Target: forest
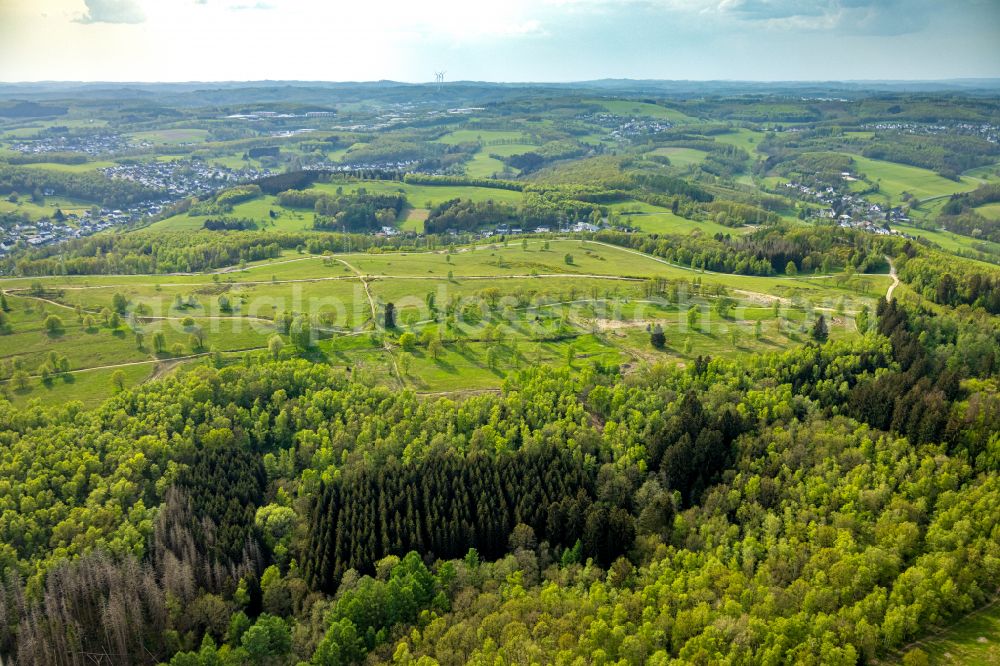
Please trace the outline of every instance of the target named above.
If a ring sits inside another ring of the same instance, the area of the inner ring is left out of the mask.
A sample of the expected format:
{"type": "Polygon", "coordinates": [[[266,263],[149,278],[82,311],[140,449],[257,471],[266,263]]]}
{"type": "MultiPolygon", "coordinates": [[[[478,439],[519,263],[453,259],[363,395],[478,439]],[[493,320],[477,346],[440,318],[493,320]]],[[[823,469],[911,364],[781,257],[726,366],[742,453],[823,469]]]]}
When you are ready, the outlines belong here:
{"type": "MultiPolygon", "coordinates": [[[[970,82],[929,92],[899,84],[781,84],[609,81],[581,84],[226,83],[0,89],[0,662],[18,666],[327,666],[352,664],[859,665],[936,663],[933,639],[977,617],[996,620],[1000,575],[1000,118],[994,89],[970,82]]],[[[996,650],[1000,637],[976,630],[965,649],[996,650]]]]}
{"type": "Polygon", "coordinates": [[[532,369],[507,377],[502,394],[426,401],[308,361],[269,362],[262,358],[217,370],[209,367],[123,392],[89,413],[72,404],[21,410],[1,404],[2,458],[0,649],[24,663],[86,664],[86,654],[130,655],[136,664],[351,663],[369,655],[406,664],[426,656],[448,665],[489,660],[762,661],[852,664],[873,659],[989,599],[1000,567],[999,398],[991,381],[1000,362],[997,331],[976,316],[938,314],[882,300],[864,338],[757,356],[745,363],[706,359],[686,369],[663,366],[626,378],[597,363],[579,375],[532,369]]]}

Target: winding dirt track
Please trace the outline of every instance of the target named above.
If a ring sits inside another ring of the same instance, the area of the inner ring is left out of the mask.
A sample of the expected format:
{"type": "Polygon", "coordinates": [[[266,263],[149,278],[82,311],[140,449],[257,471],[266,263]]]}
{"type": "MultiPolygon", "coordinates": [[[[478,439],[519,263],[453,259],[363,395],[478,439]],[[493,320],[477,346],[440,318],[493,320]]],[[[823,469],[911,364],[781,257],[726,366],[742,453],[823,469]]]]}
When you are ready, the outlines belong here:
{"type": "Polygon", "coordinates": [[[900,282],[897,276],[895,265],[888,256],[886,258],[890,267],[890,276],[894,282],[887,288],[886,301],[890,301],[895,288],[899,285],[900,282]]]}

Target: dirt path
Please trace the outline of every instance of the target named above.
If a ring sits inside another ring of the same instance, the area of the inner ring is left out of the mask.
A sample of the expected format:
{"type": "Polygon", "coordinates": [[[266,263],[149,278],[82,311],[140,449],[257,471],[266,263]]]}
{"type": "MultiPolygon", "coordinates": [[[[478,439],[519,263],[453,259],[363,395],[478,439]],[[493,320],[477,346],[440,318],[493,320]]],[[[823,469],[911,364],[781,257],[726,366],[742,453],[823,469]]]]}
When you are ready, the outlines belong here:
{"type": "MultiPolygon", "coordinates": [[[[166,359],[157,359],[153,358],[139,361],[126,362],[81,368],[68,370],[68,374],[73,374],[99,370],[127,367],[151,364],[171,364],[175,365],[183,361],[204,357],[214,353],[209,351],[166,359]]],[[[232,354],[267,349],[263,346],[252,347],[232,350],[221,351],[222,354],[232,354]]],[[[8,379],[0,380],[0,383],[7,383],[12,380],[8,379]]],[[[28,378],[36,378],[41,375],[33,374],[28,378]]],[[[159,371],[154,371],[154,376],[155,374],[159,371]]]]}
{"type": "MultiPolygon", "coordinates": [[[[343,264],[351,270],[356,273],[364,287],[368,301],[370,306],[373,326],[377,326],[377,308],[369,286],[369,278],[363,274],[354,266],[345,260],[337,258],[336,260],[343,264]]],[[[401,388],[406,386],[406,385],[390,345],[387,338],[383,336],[383,345],[384,349],[388,354],[393,366],[394,373],[401,388]]]]}
{"type": "Polygon", "coordinates": [[[887,288],[886,301],[890,301],[895,288],[899,285],[900,282],[898,278],[895,265],[890,257],[886,256],[888,262],[890,267],[890,276],[894,282],[887,288]]]}

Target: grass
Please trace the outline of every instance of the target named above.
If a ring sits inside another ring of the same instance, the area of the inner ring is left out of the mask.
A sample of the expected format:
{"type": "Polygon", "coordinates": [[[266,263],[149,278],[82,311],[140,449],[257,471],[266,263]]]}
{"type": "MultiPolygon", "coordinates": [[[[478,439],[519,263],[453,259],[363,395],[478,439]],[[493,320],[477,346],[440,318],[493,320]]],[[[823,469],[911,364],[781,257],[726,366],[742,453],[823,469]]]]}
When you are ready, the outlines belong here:
{"type": "Polygon", "coordinates": [[[641,116],[672,121],[677,123],[694,122],[693,118],[676,110],[653,104],[643,102],[626,100],[584,100],[585,103],[598,104],[611,113],[623,116],[641,116]]]}
{"type": "Polygon", "coordinates": [[[97,406],[113,393],[112,376],[116,370],[120,370],[125,376],[124,386],[128,388],[142,383],[150,377],[154,370],[155,364],[129,365],[114,369],[96,370],[72,373],[65,377],[58,377],[45,384],[33,378],[29,386],[21,391],[7,384],[2,385],[13,404],[21,406],[36,399],[47,405],[58,404],[65,404],[71,401],[79,401],[87,408],[97,406]]]}
{"type": "Polygon", "coordinates": [[[192,143],[200,143],[206,141],[209,135],[208,130],[191,128],[171,128],[156,130],[132,133],[131,138],[137,141],[147,141],[156,144],[178,145],[192,143]]]}
{"type": "Polygon", "coordinates": [[[728,133],[714,135],[714,138],[717,143],[732,145],[742,148],[752,155],[756,152],[757,145],[765,138],[765,133],[747,129],[740,128],[728,133]]]}
{"type": "Polygon", "coordinates": [[[733,228],[721,225],[711,220],[699,221],[687,219],[674,214],[670,209],[636,201],[627,201],[608,205],[609,209],[620,213],[627,224],[650,233],[689,234],[696,233],[712,235],[719,233],[726,235],[737,235],[749,231],[748,227],[733,228]]]}
{"type": "Polygon", "coordinates": [[[659,155],[669,157],[672,166],[683,168],[700,164],[708,154],[708,152],[689,148],[671,147],[662,147],[652,151],[651,155],[659,155]]]}
{"type": "MultiPolygon", "coordinates": [[[[529,239],[525,248],[520,241],[456,248],[454,252],[358,253],[326,257],[295,253],[219,275],[55,276],[43,279],[47,304],[29,296],[28,286],[38,278],[1,278],[0,288],[7,289],[13,332],[1,339],[0,370],[16,359],[32,374],[54,350],[68,358],[73,372],[69,382],[58,377],[47,386],[32,378],[33,389],[14,399],[45,396],[46,401],[85,398],[90,402],[111,394],[110,367],[125,364],[129,381],[143,381],[163,359],[151,352],[152,334],[162,329],[169,347],[180,344],[183,356],[194,352],[182,319],[189,316],[205,333],[205,347],[230,352],[229,356],[258,352],[276,330],[271,320],[282,311],[306,313],[330,332],[307,357],[371,372],[374,379],[399,385],[392,361],[398,358],[397,334],[411,326],[416,331],[454,305],[457,321],[439,360],[415,354],[404,384],[426,392],[497,388],[505,371],[528,364],[564,364],[571,350],[576,368],[596,359],[632,364],[657,361],[685,363],[698,354],[732,356],[805,343],[806,312],[815,307],[853,312],[885,292],[890,279],[883,275],[820,277],[756,277],[706,273],[667,264],[650,256],[590,241],[550,239],[546,250],[541,239],[529,239]],[[77,305],[96,317],[118,291],[127,297],[130,309],[144,306],[145,348],[123,327],[117,332],[102,324],[85,330],[73,309],[77,305]],[[676,279],[682,294],[692,294],[704,313],[704,331],[691,331],[686,328],[686,308],[649,300],[645,291],[649,277],[676,279]],[[396,304],[400,329],[385,336],[373,332],[371,295],[381,320],[384,303],[396,304]],[[730,290],[736,306],[731,319],[721,319],[710,310],[715,297],[707,295],[718,285],[730,290]],[[668,333],[668,349],[659,353],[650,347],[645,326],[660,322],[668,333]],[[483,341],[482,317],[500,325],[505,342],[498,351],[489,351],[496,343],[483,341]],[[48,336],[42,323],[49,312],[59,314],[66,328],[60,335],[48,336]],[[778,331],[771,303],[778,297],[790,326],[778,331]],[[194,306],[175,309],[176,296],[196,298],[194,306]],[[221,313],[218,298],[225,294],[234,311],[221,313]],[[760,340],[752,334],[756,320],[764,321],[760,340]],[[427,307],[429,293],[438,307],[436,314],[427,307]],[[367,290],[356,270],[366,275],[367,290]],[[738,328],[736,344],[730,334],[738,328]]],[[[849,317],[834,317],[833,336],[853,334],[849,317]]]]}
{"type": "Polygon", "coordinates": [[[83,173],[95,171],[99,169],[115,166],[116,162],[106,161],[88,161],[81,164],[69,164],[42,162],[23,165],[27,169],[39,169],[67,173],[83,173]]]}
{"type": "Polygon", "coordinates": [[[972,666],[1000,663],[1000,605],[996,604],[966,617],[936,636],[920,641],[917,646],[927,653],[931,664],[972,666]]]}
{"type": "Polygon", "coordinates": [[[995,181],[1000,180],[1000,164],[994,164],[972,169],[965,172],[962,175],[985,181],[995,181]]]}
{"type": "Polygon", "coordinates": [[[975,209],[977,213],[988,219],[1000,221],[1000,203],[991,203],[978,207],[975,209]]]}
{"type": "Polygon", "coordinates": [[[946,196],[958,192],[974,189],[979,182],[964,176],[959,183],[942,177],[929,170],[880,160],[876,160],[856,155],[851,155],[855,161],[857,171],[865,175],[868,180],[879,184],[880,193],[892,203],[899,203],[902,199],[902,192],[908,192],[918,199],[946,196]]]}
{"type": "Polygon", "coordinates": [[[944,230],[928,230],[908,225],[896,223],[892,226],[905,233],[932,241],[944,249],[953,252],[965,251],[980,252],[986,252],[1000,258],[1000,244],[989,241],[979,240],[944,230]]]}
{"type": "Polygon", "coordinates": [[[333,193],[339,187],[343,187],[345,192],[355,191],[359,188],[365,188],[368,192],[381,193],[404,193],[410,204],[416,207],[426,207],[428,201],[432,206],[455,198],[470,199],[474,201],[485,201],[490,200],[511,203],[520,203],[522,196],[521,192],[491,188],[443,185],[415,185],[406,183],[386,181],[351,181],[314,185],[316,189],[333,193]]]}
{"type": "MultiPolygon", "coordinates": [[[[493,130],[464,129],[454,131],[444,135],[438,139],[439,142],[451,145],[474,142],[480,142],[487,144],[492,141],[522,141],[525,137],[524,133],[519,131],[493,130]]],[[[501,146],[486,146],[492,148],[496,148],[501,146]]]]}
{"type": "MultiPolygon", "coordinates": [[[[312,228],[315,216],[312,210],[287,209],[280,206],[274,196],[266,195],[261,197],[235,205],[229,215],[241,218],[248,218],[258,221],[259,228],[276,231],[300,231],[312,228]],[[269,214],[272,209],[279,214],[273,220],[269,214]]],[[[203,228],[204,222],[214,216],[202,215],[191,216],[185,212],[154,223],[149,228],[153,230],[195,230],[203,228]]]]}
{"type": "Polygon", "coordinates": [[[33,203],[28,196],[22,196],[17,203],[10,202],[6,197],[0,198],[0,213],[12,212],[17,213],[25,213],[33,220],[49,217],[55,213],[56,209],[60,209],[65,214],[74,213],[81,214],[91,208],[93,204],[85,201],[63,197],[46,197],[44,204],[40,205],[33,203]]]}
{"type": "Polygon", "coordinates": [[[402,223],[399,228],[404,231],[411,231],[417,233],[422,233],[424,229],[424,222],[429,214],[429,210],[425,208],[414,208],[410,207],[404,211],[402,223]]]}

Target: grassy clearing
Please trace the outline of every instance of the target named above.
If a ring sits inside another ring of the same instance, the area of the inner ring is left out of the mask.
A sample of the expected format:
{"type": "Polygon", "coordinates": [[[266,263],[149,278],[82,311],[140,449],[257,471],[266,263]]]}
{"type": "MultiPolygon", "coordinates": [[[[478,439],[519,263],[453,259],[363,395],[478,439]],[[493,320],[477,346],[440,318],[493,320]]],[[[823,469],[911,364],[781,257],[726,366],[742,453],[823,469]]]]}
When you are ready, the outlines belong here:
{"type": "Polygon", "coordinates": [[[693,122],[695,119],[679,111],[654,104],[636,101],[624,100],[585,100],[585,103],[591,103],[598,104],[614,114],[624,116],[641,116],[672,121],[678,123],[693,122]]]}
{"type": "Polygon", "coordinates": [[[112,369],[93,370],[72,373],[64,377],[58,377],[45,383],[33,379],[25,389],[18,389],[5,382],[0,387],[16,406],[22,406],[34,400],[40,400],[43,405],[65,404],[71,401],[79,401],[87,408],[97,406],[113,393],[112,376],[116,370],[120,370],[125,376],[124,386],[128,388],[138,385],[150,378],[155,368],[155,364],[141,364],[112,369]]]}
{"type": "Polygon", "coordinates": [[[499,176],[504,170],[505,166],[503,162],[489,155],[485,151],[480,151],[474,155],[472,159],[465,164],[465,171],[468,176],[478,178],[489,178],[495,176],[499,176]]]}
{"type": "Polygon", "coordinates": [[[684,169],[690,166],[700,164],[708,154],[706,151],[688,148],[672,147],[662,147],[652,151],[651,155],[659,155],[669,157],[672,166],[684,169]]]}
{"type": "Polygon", "coordinates": [[[140,141],[146,141],[156,144],[176,145],[205,142],[208,138],[209,134],[208,130],[191,128],[171,128],[141,132],[137,132],[130,135],[133,140],[140,141]]]}
{"type": "Polygon", "coordinates": [[[855,161],[857,171],[865,175],[869,181],[878,182],[881,194],[893,203],[901,202],[902,192],[908,192],[919,199],[949,195],[958,192],[974,189],[979,184],[974,180],[964,176],[959,183],[942,177],[929,170],[880,160],[876,160],[856,155],[850,155],[855,161]]]}
{"type": "Polygon", "coordinates": [[[94,204],[81,200],[62,197],[45,197],[45,204],[39,205],[32,202],[25,196],[16,203],[12,203],[5,197],[0,199],[0,213],[13,212],[19,214],[27,214],[33,220],[51,217],[58,208],[65,214],[75,213],[79,215],[90,209],[94,204]]]}
{"type": "Polygon", "coordinates": [[[485,201],[490,200],[511,203],[519,203],[523,195],[519,192],[492,188],[440,185],[415,185],[406,183],[386,181],[346,181],[314,185],[316,189],[333,193],[338,187],[342,187],[346,193],[362,188],[370,192],[385,193],[393,193],[400,192],[406,195],[409,203],[415,207],[430,207],[455,198],[469,199],[475,201],[485,201]]]}
{"type": "Polygon", "coordinates": [[[927,230],[912,226],[897,223],[892,226],[905,233],[932,241],[945,249],[953,252],[962,251],[983,251],[1000,256],[1000,244],[982,240],[976,240],[970,237],[943,230],[927,230]]]}
{"type": "MultiPolygon", "coordinates": [[[[281,207],[274,196],[266,195],[236,205],[228,216],[240,218],[248,218],[258,221],[259,228],[277,231],[298,231],[312,229],[315,217],[314,212],[310,210],[288,209],[281,207]],[[269,214],[273,209],[278,216],[272,219],[269,214]]],[[[193,216],[183,213],[159,221],[151,225],[148,229],[164,231],[195,230],[203,228],[205,221],[214,216],[197,215],[193,216]]]]}
{"type": "Polygon", "coordinates": [[[977,213],[988,219],[995,220],[1000,220],[1000,203],[993,203],[981,206],[975,209],[977,213]]]}
{"type": "Polygon", "coordinates": [[[921,641],[915,646],[928,654],[930,664],[972,666],[1000,663],[1000,605],[995,604],[965,618],[936,636],[921,641]]]}
{"type": "Polygon", "coordinates": [[[454,131],[444,135],[438,139],[439,142],[451,145],[463,143],[480,142],[484,144],[488,144],[492,141],[522,141],[526,138],[523,132],[518,131],[494,130],[464,129],[454,131]]]}
{"type": "Polygon", "coordinates": [[[669,209],[637,201],[626,201],[609,205],[608,209],[619,212],[627,224],[651,233],[688,234],[696,233],[713,235],[719,233],[726,235],[738,235],[750,231],[749,227],[732,228],[721,225],[711,220],[699,221],[687,219],[674,214],[669,209]]]}
{"type": "Polygon", "coordinates": [[[757,145],[764,139],[766,133],[741,128],[728,133],[715,135],[714,138],[717,143],[732,145],[736,146],[745,150],[752,155],[756,150],[757,145]]]}
{"type": "Polygon", "coordinates": [[[26,168],[33,169],[40,169],[68,173],[82,173],[95,171],[99,169],[115,166],[116,162],[106,161],[90,161],[80,164],[68,164],[41,162],[22,165],[26,168]]]}
{"type": "Polygon", "coordinates": [[[370,372],[376,380],[399,385],[393,361],[399,357],[398,335],[407,329],[419,334],[428,321],[437,319],[443,327],[445,312],[453,313],[457,328],[446,336],[445,348],[437,360],[415,352],[404,384],[429,392],[498,387],[505,371],[528,363],[563,364],[571,353],[576,364],[593,359],[634,363],[661,361],[685,363],[699,354],[731,356],[805,343],[810,312],[827,311],[833,337],[854,334],[849,314],[884,293],[890,279],[883,275],[784,278],[737,276],[694,271],[621,248],[577,240],[528,240],[526,247],[518,241],[444,251],[376,254],[358,253],[326,257],[288,253],[284,258],[217,275],[53,277],[43,280],[49,304],[28,296],[33,278],[0,279],[12,305],[10,316],[13,332],[4,337],[0,363],[9,370],[14,359],[28,372],[36,375],[51,350],[66,356],[75,372],[68,383],[59,377],[46,386],[35,376],[22,399],[44,394],[61,399],[85,394],[89,401],[111,394],[110,367],[127,363],[129,381],[142,381],[157,363],[213,348],[234,355],[263,348],[276,330],[272,320],[283,311],[309,314],[324,335],[307,357],[370,372]],[[676,279],[682,303],[694,302],[703,313],[701,330],[687,329],[686,307],[648,298],[648,278],[676,279]],[[126,296],[130,312],[140,307],[139,323],[145,337],[142,348],[125,325],[113,331],[100,314],[118,291],[126,296]],[[379,324],[385,303],[395,303],[399,329],[388,334],[373,331],[372,304],[379,324]],[[650,347],[646,327],[659,322],[668,333],[668,349],[660,353],[650,347]],[[725,318],[713,310],[715,288],[726,287],[735,307],[725,318]],[[499,343],[483,339],[485,322],[500,325],[503,349],[489,351],[499,343]],[[62,318],[65,330],[53,336],[45,332],[44,318],[53,312],[62,318]],[[163,331],[170,354],[159,356],[151,350],[153,333],[163,331]],[[77,305],[98,321],[86,329],[74,310],[77,305]],[[203,349],[190,339],[195,327],[204,332],[203,349]],[[220,296],[228,298],[233,311],[221,312],[220,296]],[[777,298],[783,324],[779,330],[773,305],[777,298]],[[759,339],[753,330],[757,320],[763,323],[759,339]]]}
{"type": "Polygon", "coordinates": [[[417,233],[423,233],[424,229],[424,223],[429,214],[429,210],[425,208],[411,208],[405,210],[403,214],[403,220],[399,228],[404,231],[411,231],[417,233]]]}
{"type": "Polygon", "coordinates": [[[995,181],[1000,180],[1000,164],[995,164],[976,168],[966,171],[961,175],[985,181],[995,181]]]}

